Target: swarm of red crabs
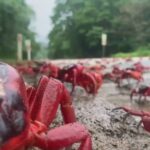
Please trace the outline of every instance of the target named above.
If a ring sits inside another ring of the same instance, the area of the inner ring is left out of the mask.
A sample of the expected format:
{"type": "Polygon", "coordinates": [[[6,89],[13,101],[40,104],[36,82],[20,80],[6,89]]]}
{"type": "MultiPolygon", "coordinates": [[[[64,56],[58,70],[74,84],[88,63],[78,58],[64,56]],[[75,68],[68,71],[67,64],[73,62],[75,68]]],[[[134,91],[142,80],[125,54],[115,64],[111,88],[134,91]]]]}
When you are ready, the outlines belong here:
{"type": "MultiPolygon", "coordinates": [[[[131,100],[135,100],[135,96],[136,96],[139,104],[145,102],[147,102],[147,97],[149,97],[150,95],[150,86],[144,82],[143,73],[149,71],[149,67],[144,66],[139,62],[135,63],[134,63],[132,67],[123,69],[120,69],[118,65],[117,67],[115,66],[113,67],[112,72],[104,74],[104,76],[103,77],[111,80],[117,83],[118,87],[122,88],[120,87],[122,80],[131,78],[136,80],[138,81],[136,86],[132,89],[131,90],[130,94],[129,94],[131,102],[133,101],[131,100]]],[[[140,121],[138,125],[137,126],[137,130],[142,123],[144,129],[149,132],[150,132],[150,112],[145,111],[138,109],[138,110],[133,107],[134,108],[127,106],[122,106],[120,107],[115,108],[111,111],[122,110],[126,112],[123,119],[123,123],[125,122],[128,116],[132,115],[140,118],[140,121]]]]}
{"type": "MultiPolygon", "coordinates": [[[[64,147],[68,147],[76,142],[81,142],[80,149],[84,149],[86,150],[91,149],[91,140],[89,134],[84,126],[76,122],[76,121],[73,109],[71,105],[70,97],[67,91],[63,85],[63,82],[68,82],[72,84],[71,94],[74,91],[76,86],[80,86],[85,89],[86,92],[93,95],[97,94],[100,87],[102,83],[102,78],[112,80],[120,89],[122,84],[125,79],[129,83],[130,79],[137,80],[137,86],[133,89],[131,89],[129,96],[132,101],[137,94],[140,102],[143,98],[145,101],[149,95],[150,97],[150,87],[146,85],[142,86],[138,84],[144,81],[143,77],[143,73],[149,70],[149,68],[142,65],[140,62],[134,63],[132,67],[121,68],[119,65],[114,65],[110,72],[105,73],[105,71],[108,67],[109,62],[106,61],[104,64],[95,65],[86,67],[88,66],[80,63],[76,63],[71,65],[66,65],[61,67],[50,62],[37,63],[36,61],[36,65],[27,64],[30,66],[28,67],[22,67],[18,68],[19,72],[23,73],[27,73],[33,75],[40,74],[44,74],[39,83],[38,87],[26,87],[27,97],[28,114],[31,126],[28,130],[29,134],[31,131],[33,135],[27,139],[28,142],[22,145],[27,145],[26,147],[34,146],[39,147],[43,149],[59,149],[64,147]],[[67,125],[54,129],[49,130],[48,128],[52,121],[55,117],[56,111],[58,107],[58,104],[60,104],[64,121],[67,125]],[[48,113],[46,112],[50,112],[50,119],[45,117],[48,113]],[[49,102],[47,98],[49,96],[53,98],[49,102]],[[55,94],[57,95],[52,96],[55,91],[59,91],[55,94]],[[64,135],[62,134],[66,135],[60,138],[59,135],[64,135]],[[48,105],[52,105],[51,107],[48,105]]],[[[150,131],[150,113],[141,111],[136,111],[133,109],[126,107],[120,107],[113,110],[122,109],[128,114],[124,116],[124,121],[130,115],[141,117],[140,123],[143,123],[144,128],[148,131],[150,131]]]]}
{"type": "Polygon", "coordinates": [[[64,86],[61,82],[55,79],[42,76],[37,86],[35,87],[30,86],[26,86],[22,78],[16,70],[12,67],[4,63],[0,63],[0,150],[25,150],[31,147],[38,147],[44,150],[55,149],[56,150],[63,148],[68,147],[75,143],[81,143],[78,149],[81,150],[92,150],[91,138],[89,133],[85,126],[77,122],[72,104],[71,98],[68,92],[64,86]],[[51,129],[50,125],[54,119],[59,105],[60,105],[62,114],[64,121],[64,125],[51,129]]]}
{"type": "Polygon", "coordinates": [[[141,81],[143,81],[142,72],[140,72],[140,71],[133,68],[120,69],[118,66],[114,66],[112,70],[112,72],[108,73],[106,73],[103,75],[104,79],[109,79],[115,82],[116,84],[117,82],[118,87],[122,87],[121,86],[122,81],[126,79],[129,83],[129,79],[133,79],[138,81],[138,83],[141,81]]]}
{"type": "Polygon", "coordinates": [[[67,65],[63,67],[60,67],[50,62],[37,63],[36,61],[36,65],[27,64],[28,67],[22,66],[18,66],[16,67],[19,72],[23,74],[28,74],[32,75],[40,73],[38,74],[44,74],[48,76],[48,77],[52,77],[57,79],[63,82],[67,82],[72,84],[71,94],[74,91],[76,86],[79,86],[83,88],[88,93],[94,95],[96,95],[98,91],[102,84],[102,76],[100,72],[93,71],[80,64],[77,64],[67,65]],[[35,67],[32,67],[33,66],[35,67]]]}

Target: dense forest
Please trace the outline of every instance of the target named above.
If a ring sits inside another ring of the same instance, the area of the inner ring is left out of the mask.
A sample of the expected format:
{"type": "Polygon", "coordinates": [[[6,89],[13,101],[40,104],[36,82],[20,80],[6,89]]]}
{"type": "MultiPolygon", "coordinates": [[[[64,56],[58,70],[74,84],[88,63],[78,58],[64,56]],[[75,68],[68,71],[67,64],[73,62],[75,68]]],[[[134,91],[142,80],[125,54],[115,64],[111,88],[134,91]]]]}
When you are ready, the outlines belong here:
{"type": "Polygon", "coordinates": [[[122,52],[131,52],[142,47],[149,48],[150,34],[150,22],[149,18],[150,14],[150,5],[149,0],[141,0],[143,1],[135,0],[81,0],[56,0],[56,6],[54,10],[54,14],[51,18],[54,25],[53,29],[49,35],[49,56],[57,58],[65,57],[63,58],[70,57],[72,58],[77,57],[102,57],[101,34],[106,33],[108,37],[108,43],[106,47],[106,56],[110,56],[117,53],[122,52]]]}
{"type": "MultiPolygon", "coordinates": [[[[74,0],[55,0],[56,4],[54,9],[53,16],[49,19],[51,19],[53,24],[53,28],[49,34],[49,42],[47,50],[48,56],[44,49],[40,50],[41,45],[35,41],[35,33],[28,28],[34,15],[33,9],[26,4],[25,0],[0,0],[0,56],[4,58],[16,58],[16,52],[17,46],[16,42],[18,33],[23,33],[23,40],[27,39],[31,39],[32,43],[33,53],[34,54],[38,51],[38,56],[42,57],[57,58],[72,58],[95,57],[101,57],[102,55],[101,37],[102,33],[106,33],[108,38],[107,43],[105,56],[111,56],[115,54],[122,53],[131,53],[136,56],[137,52],[141,57],[142,53],[146,55],[150,53],[149,51],[150,47],[149,40],[150,42],[150,28],[149,30],[150,22],[149,18],[150,14],[150,5],[149,0],[141,0],[143,1],[135,0],[74,0]]],[[[25,54],[25,47],[24,49],[23,49],[25,54]]]]}
{"type": "Polygon", "coordinates": [[[34,15],[34,13],[30,7],[25,3],[25,0],[0,0],[0,55],[2,59],[2,57],[11,59],[16,57],[17,43],[16,44],[17,39],[17,35],[18,33],[22,33],[23,34],[23,38],[24,40],[28,38],[32,40],[32,45],[33,43],[34,47],[39,47],[38,43],[35,42],[35,33],[30,31],[29,28],[30,23],[31,19],[34,15]]]}

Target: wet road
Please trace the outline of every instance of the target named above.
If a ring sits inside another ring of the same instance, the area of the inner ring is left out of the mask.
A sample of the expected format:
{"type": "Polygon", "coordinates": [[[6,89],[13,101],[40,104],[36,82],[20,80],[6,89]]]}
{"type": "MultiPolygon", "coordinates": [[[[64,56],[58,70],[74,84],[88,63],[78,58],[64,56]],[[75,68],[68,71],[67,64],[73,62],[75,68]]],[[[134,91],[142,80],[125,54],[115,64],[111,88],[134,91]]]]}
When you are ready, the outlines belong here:
{"type": "MultiPolygon", "coordinates": [[[[144,96],[140,102],[139,100],[139,96],[134,96],[132,101],[131,99],[130,101],[130,94],[133,88],[135,88],[137,86],[137,82],[133,80],[131,80],[131,85],[129,86],[128,87],[127,82],[124,81],[122,88],[120,89],[113,83],[108,83],[109,88],[113,89],[114,91],[113,96],[110,92],[110,94],[108,94],[107,99],[109,102],[117,106],[127,106],[132,108],[136,110],[149,111],[150,113],[150,95],[145,101],[144,96]],[[116,98],[117,95],[117,100],[116,98]]],[[[140,86],[142,85],[146,85],[150,86],[150,73],[145,73],[143,74],[144,80],[144,82],[142,82],[138,85],[140,86]]]]}

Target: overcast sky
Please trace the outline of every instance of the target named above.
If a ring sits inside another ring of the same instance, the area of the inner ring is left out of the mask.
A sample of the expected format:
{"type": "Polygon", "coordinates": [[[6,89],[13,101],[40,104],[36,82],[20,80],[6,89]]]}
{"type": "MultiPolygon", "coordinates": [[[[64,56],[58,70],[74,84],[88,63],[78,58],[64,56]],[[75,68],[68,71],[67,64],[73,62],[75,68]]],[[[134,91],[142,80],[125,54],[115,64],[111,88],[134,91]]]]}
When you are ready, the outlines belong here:
{"type": "Polygon", "coordinates": [[[52,28],[52,23],[50,21],[50,17],[53,13],[53,9],[55,5],[54,1],[56,0],[26,0],[26,1],[32,8],[35,12],[35,18],[32,22],[31,29],[35,31],[38,35],[37,38],[40,42],[47,43],[47,36],[49,32],[52,28]]]}

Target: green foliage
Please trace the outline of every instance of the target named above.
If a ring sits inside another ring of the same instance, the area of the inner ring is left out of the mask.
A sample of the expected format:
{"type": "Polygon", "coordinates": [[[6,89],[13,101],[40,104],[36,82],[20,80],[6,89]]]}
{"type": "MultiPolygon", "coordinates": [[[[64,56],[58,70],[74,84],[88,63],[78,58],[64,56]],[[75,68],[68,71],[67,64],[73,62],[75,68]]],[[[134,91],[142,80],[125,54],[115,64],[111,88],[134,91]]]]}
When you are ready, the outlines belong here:
{"type": "Polygon", "coordinates": [[[141,1],[135,0],[99,0],[57,0],[57,4],[54,11],[54,14],[51,19],[54,25],[53,29],[49,35],[50,42],[49,43],[49,55],[52,57],[100,57],[102,53],[101,40],[101,35],[103,32],[108,34],[108,44],[106,48],[106,55],[109,56],[115,53],[122,52],[129,52],[136,48],[140,46],[145,46],[149,43],[150,39],[150,28],[149,30],[150,22],[149,18],[150,14],[150,5],[149,0],[145,0],[141,1]]]}
{"type": "Polygon", "coordinates": [[[15,58],[16,56],[17,42],[16,44],[17,38],[17,34],[22,32],[24,40],[29,38],[30,40],[31,38],[33,46],[37,47],[39,46],[35,41],[35,37],[34,39],[35,33],[31,32],[28,27],[29,27],[30,21],[34,14],[30,7],[25,3],[25,0],[0,0],[0,57],[3,58],[15,58]]]}
{"type": "Polygon", "coordinates": [[[145,57],[143,56],[147,57],[145,56],[150,56],[150,47],[143,47],[139,48],[136,50],[132,52],[126,53],[118,53],[111,56],[113,57],[127,58],[130,57],[145,57]]]}

